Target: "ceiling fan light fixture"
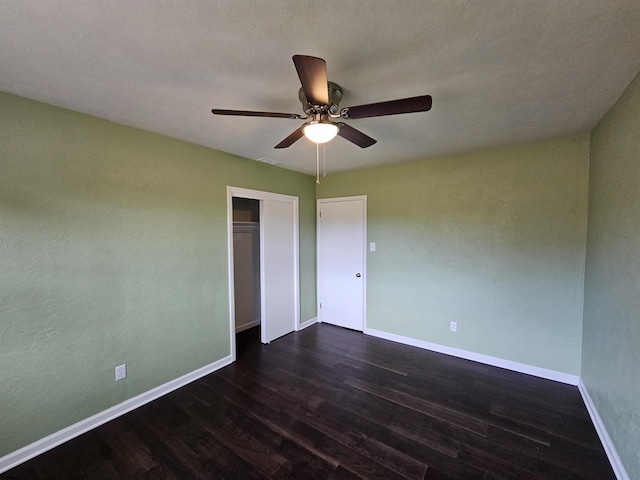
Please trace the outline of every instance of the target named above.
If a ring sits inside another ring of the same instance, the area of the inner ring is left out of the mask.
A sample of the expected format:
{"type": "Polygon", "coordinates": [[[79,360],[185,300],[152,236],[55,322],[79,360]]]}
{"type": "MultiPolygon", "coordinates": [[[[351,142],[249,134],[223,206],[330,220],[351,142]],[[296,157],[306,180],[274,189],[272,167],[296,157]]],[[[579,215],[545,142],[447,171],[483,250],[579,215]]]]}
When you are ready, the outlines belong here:
{"type": "Polygon", "coordinates": [[[224,115],[254,117],[268,117],[301,120],[312,119],[299,127],[273,148],[278,149],[288,148],[304,136],[317,145],[328,142],[338,135],[361,148],[366,148],[375,144],[376,140],[342,121],[334,122],[328,119],[342,119],[349,120],[430,111],[432,104],[431,95],[426,95],[347,107],[338,109],[342,96],[342,89],[339,85],[327,80],[326,62],[322,58],[305,55],[294,55],[293,60],[301,85],[298,96],[306,117],[291,113],[240,110],[212,109],[214,115],[224,115]]]}
{"type": "Polygon", "coordinates": [[[339,126],[334,123],[326,121],[312,121],[303,126],[302,130],[305,136],[311,141],[315,143],[325,143],[333,139],[338,134],[339,126]]]}

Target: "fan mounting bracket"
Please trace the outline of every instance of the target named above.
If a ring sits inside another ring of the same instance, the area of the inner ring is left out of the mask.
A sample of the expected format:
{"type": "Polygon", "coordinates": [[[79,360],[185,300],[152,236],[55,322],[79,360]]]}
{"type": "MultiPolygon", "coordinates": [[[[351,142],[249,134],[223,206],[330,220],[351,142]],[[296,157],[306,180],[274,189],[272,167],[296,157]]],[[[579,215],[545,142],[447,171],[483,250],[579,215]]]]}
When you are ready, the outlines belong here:
{"type": "Polygon", "coordinates": [[[328,82],[328,89],[329,105],[314,105],[309,103],[302,88],[299,89],[298,97],[302,105],[303,110],[307,115],[311,115],[319,113],[332,115],[333,116],[338,114],[340,102],[343,94],[343,90],[341,86],[333,82],[328,82]]]}

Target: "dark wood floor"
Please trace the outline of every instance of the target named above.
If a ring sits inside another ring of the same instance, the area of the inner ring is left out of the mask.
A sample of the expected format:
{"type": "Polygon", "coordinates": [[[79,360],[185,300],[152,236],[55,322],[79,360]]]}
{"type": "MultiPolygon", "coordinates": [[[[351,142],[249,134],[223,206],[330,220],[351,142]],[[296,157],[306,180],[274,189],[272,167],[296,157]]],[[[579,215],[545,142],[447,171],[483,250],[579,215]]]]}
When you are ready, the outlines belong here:
{"type": "Polygon", "coordinates": [[[315,325],[264,346],[259,343],[257,328],[238,335],[238,362],[75,439],[0,476],[4,479],[160,479],[259,478],[332,479],[615,479],[577,388],[570,386],[397,344],[328,325],[315,325]]]}

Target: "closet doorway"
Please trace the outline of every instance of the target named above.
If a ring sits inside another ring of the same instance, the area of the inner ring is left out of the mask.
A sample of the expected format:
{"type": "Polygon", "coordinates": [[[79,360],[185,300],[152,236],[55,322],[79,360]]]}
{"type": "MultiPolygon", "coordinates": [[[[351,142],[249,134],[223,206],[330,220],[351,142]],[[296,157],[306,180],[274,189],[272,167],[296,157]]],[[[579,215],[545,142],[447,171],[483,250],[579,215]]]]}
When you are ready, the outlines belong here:
{"type": "Polygon", "coordinates": [[[261,317],[260,262],[260,226],[259,215],[260,205],[259,200],[236,197],[232,199],[233,215],[233,252],[234,256],[235,330],[236,334],[260,325],[261,317]]]}
{"type": "Polygon", "coordinates": [[[232,358],[236,359],[236,329],[241,330],[260,324],[260,341],[266,344],[295,330],[299,322],[299,302],[298,197],[227,186],[228,228],[229,242],[230,342],[232,358]],[[237,255],[235,249],[241,249],[237,255]],[[237,211],[234,216],[234,205],[237,211]]]}

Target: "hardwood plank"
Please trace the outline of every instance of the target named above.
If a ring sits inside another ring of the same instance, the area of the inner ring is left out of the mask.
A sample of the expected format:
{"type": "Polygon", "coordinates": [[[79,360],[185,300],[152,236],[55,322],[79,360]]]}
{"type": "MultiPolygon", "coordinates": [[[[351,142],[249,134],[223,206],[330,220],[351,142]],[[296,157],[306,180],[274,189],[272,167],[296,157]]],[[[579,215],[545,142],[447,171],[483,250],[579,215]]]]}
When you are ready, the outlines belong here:
{"type": "Polygon", "coordinates": [[[216,437],[227,447],[248,463],[252,465],[269,478],[273,476],[277,472],[287,463],[287,459],[277,453],[266,444],[253,435],[247,433],[247,429],[233,422],[229,422],[226,426],[221,429],[216,433],[216,437]]]}
{"type": "Polygon", "coordinates": [[[424,449],[422,445],[417,444],[411,440],[401,436],[381,425],[376,421],[354,413],[331,403],[327,403],[320,409],[319,413],[336,419],[342,427],[361,434],[361,439],[354,448],[357,451],[407,478],[423,478],[426,471],[426,465],[419,460],[421,453],[417,456],[412,454],[424,449]]]}
{"type": "Polygon", "coordinates": [[[153,458],[149,449],[139,438],[135,433],[125,428],[124,423],[118,420],[111,422],[101,429],[99,433],[104,442],[111,447],[113,454],[111,461],[119,478],[133,478],[143,475],[157,467],[157,463],[153,458]]]}
{"type": "Polygon", "coordinates": [[[474,466],[481,470],[496,474],[501,478],[513,480],[534,480],[539,479],[539,472],[532,472],[520,465],[511,462],[506,458],[497,456],[486,450],[477,449],[462,443],[458,458],[463,462],[474,466]]]}
{"type": "Polygon", "coordinates": [[[283,427],[297,434],[306,438],[308,442],[312,442],[315,448],[320,450],[327,456],[353,474],[366,478],[380,478],[399,479],[403,477],[356,450],[362,439],[360,433],[347,431],[338,432],[338,423],[325,417],[321,420],[310,418],[305,416],[299,417],[292,417],[281,411],[273,420],[283,427]]]}
{"type": "Polygon", "coordinates": [[[328,478],[328,480],[366,480],[366,478],[357,475],[342,467],[343,466],[338,466],[332,473],[328,478]]]}
{"type": "Polygon", "coordinates": [[[295,478],[296,479],[312,479],[316,478],[323,479],[327,478],[336,468],[334,462],[325,460],[322,455],[316,455],[314,450],[309,450],[299,445],[295,442],[288,439],[283,441],[277,452],[290,461],[290,468],[282,469],[272,478],[277,479],[295,478]]]}
{"type": "Polygon", "coordinates": [[[345,383],[377,396],[388,400],[399,405],[406,407],[453,424],[478,434],[485,434],[487,427],[486,423],[477,420],[467,414],[455,411],[441,405],[435,404],[412,395],[407,394],[387,388],[382,388],[369,383],[353,379],[347,379],[345,383]]]}
{"type": "Polygon", "coordinates": [[[334,441],[325,435],[318,443],[319,447],[339,461],[341,466],[348,470],[352,473],[366,479],[381,479],[398,480],[406,478],[375,461],[361,454],[348,447],[334,441]]]}
{"type": "Polygon", "coordinates": [[[426,473],[427,465],[418,461],[411,456],[407,455],[385,443],[376,440],[372,438],[366,438],[359,446],[364,450],[379,463],[408,479],[414,479],[418,480],[423,479],[426,473]]]}
{"type": "Polygon", "coordinates": [[[149,404],[144,407],[146,415],[140,415],[130,416],[124,420],[127,427],[135,430],[139,438],[147,445],[152,456],[158,463],[163,465],[172,474],[180,478],[186,478],[203,479],[207,478],[208,467],[205,459],[199,456],[180,441],[172,434],[173,424],[162,422],[162,413],[159,409],[154,413],[155,405],[149,404]]]}

